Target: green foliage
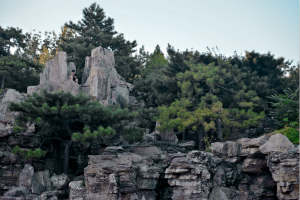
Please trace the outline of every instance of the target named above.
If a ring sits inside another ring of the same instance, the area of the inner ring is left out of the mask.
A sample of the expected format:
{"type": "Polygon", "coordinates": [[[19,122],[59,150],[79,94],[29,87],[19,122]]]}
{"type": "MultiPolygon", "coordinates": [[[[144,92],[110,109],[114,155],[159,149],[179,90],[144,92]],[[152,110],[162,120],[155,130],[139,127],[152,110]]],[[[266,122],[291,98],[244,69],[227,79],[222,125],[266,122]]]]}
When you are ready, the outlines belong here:
{"type": "Polygon", "coordinates": [[[86,145],[88,143],[90,143],[94,141],[95,140],[105,140],[106,138],[110,138],[114,136],[116,133],[116,132],[113,128],[109,127],[105,128],[101,126],[99,126],[97,130],[91,131],[89,127],[87,126],[86,125],[83,129],[83,133],[76,132],[72,134],[72,140],[75,142],[79,142],[86,145]]]}
{"type": "Polygon", "coordinates": [[[211,146],[211,142],[212,144],[213,140],[212,138],[208,136],[204,136],[203,140],[205,145],[205,151],[207,152],[211,152],[211,147],[210,149],[211,146]]]}
{"type": "MultiPolygon", "coordinates": [[[[20,113],[16,121],[19,127],[26,127],[26,124],[35,124],[35,133],[40,139],[41,148],[45,149],[48,153],[48,155],[53,157],[59,161],[60,157],[59,155],[67,152],[71,153],[71,156],[76,158],[80,156],[86,158],[87,155],[91,153],[94,144],[99,146],[99,142],[95,138],[105,139],[114,135],[118,132],[122,132],[125,126],[135,115],[126,109],[121,109],[118,107],[105,107],[98,102],[92,101],[89,97],[81,95],[77,96],[74,96],[68,93],[59,92],[57,93],[51,93],[44,91],[40,95],[36,94],[28,97],[25,101],[18,103],[12,103],[10,106],[11,111],[16,111],[20,113]],[[84,143],[78,153],[74,155],[75,151],[69,151],[72,147],[72,140],[84,143]]],[[[63,159],[68,160],[70,154],[66,154],[63,159]]],[[[65,164],[70,161],[64,161],[65,164]]]]}
{"type": "Polygon", "coordinates": [[[23,34],[21,29],[12,27],[9,27],[5,29],[0,26],[0,57],[3,56],[7,56],[11,55],[11,50],[14,49],[15,49],[17,53],[19,52],[26,46],[25,41],[25,35],[23,34]]]}
{"type": "Polygon", "coordinates": [[[270,96],[271,104],[273,107],[271,114],[275,119],[279,127],[290,125],[290,123],[297,123],[299,120],[299,90],[298,88],[293,91],[294,90],[288,89],[284,90],[284,92],[280,94],[274,94],[270,96]]]}
{"type": "Polygon", "coordinates": [[[114,20],[106,15],[102,8],[94,2],[93,4],[83,10],[83,17],[79,22],[75,23],[71,21],[65,24],[65,32],[61,35],[60,40],[60,49],[66,51],[68,55],[70,60],[74,61],[78,69],[77,70],[80,80],[84,65],[84,58],[90,55],[91,49],[96,47],[101,46],[105,48],[111,48],[114,52],[116,63],[116,68],[120,75],[126,79],[127,81],[132,82],[135,77],[139,72],[139,68],[140,64],[136,58],[132,55],[135,51],[135,47],[137,46],[136,41],[131,42],[124,39],[123,34],[118,34],[114,29],[114,20]]]}
{"type": "Polygon", "coordinates": [[[125,129],[122,133],[122,136],[125,141],[126,141],[130,144],[136,143],[142,141],[143,137],[143,133],[141,129],[133,128],[127,128],[129,129],[125,129]]]}
{"type": "Polygon", "coordinates": [[[45,157],[45,156],[47,152],[39,148],[33,149],[23,149],[18,146],[16,146],[12,149],[12,153],[13,153],[20,156],[27,161],[35,159],[39,159],[45,157]]]}
{"type": "Polygon", "coordinates": [[[13,132],[15,133],[19,133],[25,130],[24,127],[18,126],[16,123],[13,127],[13,132]]]}
{"type": "Polygon", "coordinates": [[[139,100],[143,100],[146,103],[147,107],[155,107],[161,105],[170,104],[175,98],[177,94],[177,87],[175,78],[170,77],[167,73],[168,69],[168,60],[166,59],[159,46],[157,45],[153,53],[148,56],[146,61],[145,66],[141,73],[141,75],[135,82],[135,90],[138,91],[136,95],[139,100]]]}
{"type": "Polygon", "coordinates": [[[167,130],[174,129],[180,132],[196,132],[202,136],[198,139],[209,133],[213,135],[210,137],[218,135],[221,140],[224,131],[230,131],[233,127],[242,130],[255,126],[265,117],[264,113],[255,111],[259,105],[260,99],[253,90],[249,90],[243,80],[244,73],[237,67],[229,63],[224,61],[216,65],[212,63],[208,65],[200,64],[186,64],[190,68],[184,72],[177,73],[177,84],[180,89],[180,99],[175,101],[169,106],[163,106],[159,107],[159,115],[158,120],[163,130],[167,130]]]}
{"type": "Polygon", "coordinates": [[[33,85],[37,85],[39,82],[39,74],[42,68],[42,66],[34,63],[28,59],[22,58],[15,56],[3,56],[5,57],[0,57],[0,77],[1,83],[0,81],[1,88],[12,88],[17,90],[21,92],[26,92],[28,86],[33,85]]]}

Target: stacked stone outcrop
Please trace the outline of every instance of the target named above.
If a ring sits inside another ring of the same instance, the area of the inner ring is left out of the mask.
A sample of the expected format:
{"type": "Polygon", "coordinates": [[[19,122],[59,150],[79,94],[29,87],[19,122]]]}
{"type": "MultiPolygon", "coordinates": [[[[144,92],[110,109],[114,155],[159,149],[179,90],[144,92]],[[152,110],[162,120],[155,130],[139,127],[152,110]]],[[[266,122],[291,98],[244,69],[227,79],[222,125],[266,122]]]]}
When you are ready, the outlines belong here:
{"type": "Polygon", "coordinates": [[[74,64],[67,64],[67,54],[64,52],[58,52],[56,56],[50,60],[46,62],[46,64],[45,68],[41,74],[40,75],[40,84],[36,86],[29,86],[27,89],[27,93],[30,94],[37,93],[43,90],[50,92],[60,91],[69,92],[74,95],[75,95],[79,94],[80,88],[78,84],[71,79],[70,78],[71,68],[74,68],[74,64]]]}
{"type": "Polygon", "coordinates": [[[40,75],[40,84],[36,86],[29,86],[26,93],[31,94],[45,90],[49,92],[61,91],[68,92],[75,95],[82,93],[90,96],[104,105],[121,104],[128,104],[130,100],[129,92],[134,87],[122,79],[123,78],[116,72],[114,56],[113,52],[107,49],[101,47],[97,47],[91,51],[91,56],[86,57],[84,71],[83,70],[81,85],[72,80],[71,71],[76,70],[76,66],[72,62],[68,64],[67,61],[67,54],[64,52],[58,52],[57,55],[46,63],[46,67],[40,75]]]}
{"type": "Polygon", "coordinates": [[[93,97],[105,105],[123,103],[129,103],[129,92],[133,86],[122,79],[122,78],[117,72],[115,66],[115,62],[113,52],[109,50],[105,49],[101,47],[96,47],[98,48],[93,49],[90,57],[86,57],[84,71],[82,79],[83,87],[85,93],[93,97]]]}
{"type": "Polygon", "coordinates": [[[298,164],[299,160],[299,150],[281,134],[265,135],[255,139],[244,138],[234,141],[212,143],[211,152],[196,151],[172,153],[165,151],[153,146],[143,147],[132,147],[125,150],[119,147],[108,147],[103,154],[89,157],[89,164],[85,169],[85,187],[81,186],[74,189],[70,185],[70,194],[77,194],[76,198],[69,197],[73,200],[78,199],[86,199],[90,200],[103,199],[119,200],[132,199],[155,200],[153,199],[168,200],[166,199],[175,200],[249,200],[294,200],[298,199],[299,193],[299,168],[298,164]],[[82,196],[76,190],[81,191],[82,196]]]}

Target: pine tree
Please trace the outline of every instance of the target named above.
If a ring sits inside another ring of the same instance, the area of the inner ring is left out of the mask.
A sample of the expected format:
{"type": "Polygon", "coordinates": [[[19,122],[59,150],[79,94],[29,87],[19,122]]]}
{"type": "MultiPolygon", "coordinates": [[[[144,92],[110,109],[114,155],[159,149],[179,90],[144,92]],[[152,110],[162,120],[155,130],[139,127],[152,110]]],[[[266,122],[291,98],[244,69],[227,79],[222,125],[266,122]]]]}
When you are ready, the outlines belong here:
{"type": "Polygon", "coordinates": [[[122,134],[125,126],[123,122],[127,120],[131,119],[132,115],[127,110],[123,110],[116,107],[105,107],[95,101],[90,100],[90,98],[85,96],[73,96],[68,93],[52,93],[44,92],[40,95],[35,94],[27,98],[24,102],[18,103],[12,103],[10,107],[11,111],[16,111],[20,113],[16,121],[17,122],[16,126],[21,130],[26,127],[27,124],[35,124],[35,134],[40,140],[40,147],[43,151],[47,151],[48,156],[54,156],[56,160],[60,161],[60,155],[66,154],[63,157],[63,162],[59,162],[63,167],[65,174],[68,170],[70,161],[69,160],[71,154],[75,159],[80,156],[86,160],[89,153],[92,147],[86,148],[80,148],[78,155],[74,155],[74,151],[71,151],[72,147],[77,145],[72,141],[72,137],[75,142],[80,141],[85,142],[90,141],[90,143],[97,144],[102,141],[94,140],[90,140],[91,138],[87,130],[92,133],[96,130],[96,134],[109,133],[117,131],[122,134]],[[104,128],[99,129],[100,125],[104,128]]]}
{"type": "Polygon", "coordinates": [[[111,18],[106,16],[104,10],[100,6],[95,3],[83,10],[83,19],[75,23],[71,21],[64,26],[69,29],[72,34],[67,37],[64,35],[61,36],[60,48],[67,52],[70,60],[74,61],[78,69],[79,80],[80,79],[84,67],[85,57],[90,55],[91,49],[96,47],[101,46],[105,48],[109,48],[114,52],[116,63],[116,68],[120,75],[126,79],[127,81],[132,82],[135,77],[139,72],[139,66],[140,64],[134,56],[132,55],[135,51],[135,47],[137,46],[136,41],[131,42],[124,39],[123,34],[119,34],[115,31],[114,24],[114,20],[111,18]]]}

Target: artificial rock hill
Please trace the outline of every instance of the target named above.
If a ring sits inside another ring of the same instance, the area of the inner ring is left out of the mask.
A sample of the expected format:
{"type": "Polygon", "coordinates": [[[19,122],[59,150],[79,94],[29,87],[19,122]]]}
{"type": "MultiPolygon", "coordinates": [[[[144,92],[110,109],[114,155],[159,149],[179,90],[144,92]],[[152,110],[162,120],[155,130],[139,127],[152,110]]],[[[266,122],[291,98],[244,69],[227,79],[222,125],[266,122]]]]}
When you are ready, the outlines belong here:
{"type": "Polygon", "coordinates": [[[61,90],[65,92],[69,92],[74,95],[77,95],[81,92],[94,98],[104,105],[116,104],[120,101],[124,101],[128,104],[130,98],[129,93],[133,86],[122,79],[122,78],[117,72],[115,68],[115,62],[113,52],[98,46],[97,48],[93,49],[90,56],[85,58],[85,65],[81,82],[82,82],[81,86],[79,85],[69,78],[72,70],[77,70],[73,62],[67,64],[67,56],[65,52],[58,52],[54,58],[47,62],[44,71],[40,75],[40,84],[37,86],[29,86],[26,93],[30,94],[43,90],[52,91],[57,91],[61,90]]]}
{"type": "Polygon", "coordinates": [[[269,134],[256,138],[243,138],[233,141],[211,143],[210,152],[191,150],[190,143],[159,145],[148,136],[147,142],[141,145],[107,147],[100,155],[91,155],[82,177],[72,179],[64,174],[52,174],[47,170],[39,170],[28,164],[23,166],[11,151],[11,146],[18,145],[31,147],[32,143],[32,133],[35,127],[30,127],[22,134],[28,138],[20,140],[12,135],[12,127],[16,114],[8,110],[9,103],[22,101],[26,96],[44,89],[50,91],[57,91],[62,90],[76,95],[82,92],[91,96],[105,105],[118,103],[118,101],[130,102],[129,92],[133,87],[121,78],[114,67],[114,57],[111,51],[99,47],[92,50],[91,57],[87,56],[81,86],[69,79],[70,71],[75,68],[73,63],[67,63],[66,53],[60,52],[46,64],[46,68],[41,75],[39,85],[29,87],[27,94],[21,94],[9,88],[0,98],[0,196],[0,200],[55,200],[59,199],[80,200],[277,200],[295,200],[299,198],[299,146],[295,147],[286,137],[280,134],[269,134]]]}

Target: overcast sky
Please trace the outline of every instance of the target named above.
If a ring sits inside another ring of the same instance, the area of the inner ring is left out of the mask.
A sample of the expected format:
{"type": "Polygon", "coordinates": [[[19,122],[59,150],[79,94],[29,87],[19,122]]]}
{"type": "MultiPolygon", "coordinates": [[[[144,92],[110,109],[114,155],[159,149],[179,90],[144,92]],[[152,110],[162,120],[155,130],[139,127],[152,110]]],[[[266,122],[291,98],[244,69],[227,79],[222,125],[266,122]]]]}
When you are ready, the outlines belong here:
{"type": "Polygon", "coordinates": [[[213,47],[218,46],[220,52],[226,55],[232,55],[236,50],[240,55],[246,50],[255,50],[262,53],[266,53],[269,51],[277,57],[281,56],[299,63],[299,34],[299,0],[293,0],[174,0],[63,0],[0,0],[0,25],[5,27],[10,26],[16,26],[21,28],[26,32],[34,29],[44,31],[50,31],[54,30],[58,32],[63,24],[69,20],[78,21],[82,16],[82,9],[94,2],[100,3],[107,15],[115,19],[115,27],[118,32],[124,33],[126,39],[133,40],[137,40],[139,46],[144,45],[147,50],[152,51],[158,43],[164,50],[169,43],[179,50],[191,49],[205,51],[207,47],[213,47]]]}

